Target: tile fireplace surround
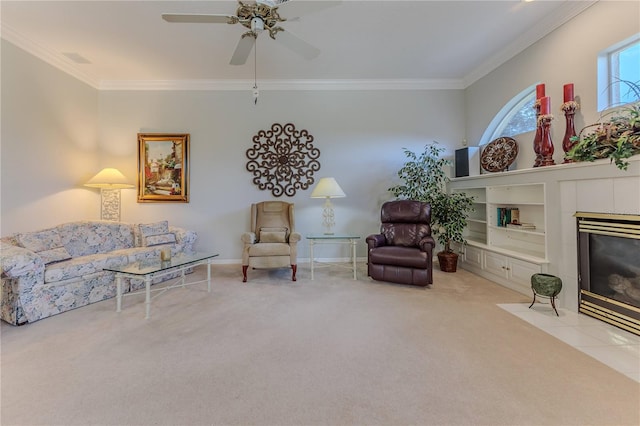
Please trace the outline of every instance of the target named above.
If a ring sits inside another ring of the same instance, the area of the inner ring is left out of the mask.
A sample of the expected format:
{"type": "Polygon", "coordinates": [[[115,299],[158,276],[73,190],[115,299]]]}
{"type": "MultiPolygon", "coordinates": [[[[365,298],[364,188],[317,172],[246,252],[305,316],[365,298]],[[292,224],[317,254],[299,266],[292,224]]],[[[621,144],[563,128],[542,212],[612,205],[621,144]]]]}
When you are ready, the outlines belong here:
{"type": "MultiPolygon", "coordinates": [[[[573,163],[451,179],[450,189],[491,186],[492,185],[511,185],[541,183],[545,184],[545,196],[548,273],[558,276],[563,280],[563,289],[559,296],[558,305],[573,312],[578,312],[579,296],[577,246],[577,230],[575,213],[579,211],[586,212],[629,214],[640,214],[640,156],[633,156],[627,171],[620,170],[606,159],[593,162],[573,163]]],[[[532,290],[523,287],[520,292],[530,295],[532,290]]]]}

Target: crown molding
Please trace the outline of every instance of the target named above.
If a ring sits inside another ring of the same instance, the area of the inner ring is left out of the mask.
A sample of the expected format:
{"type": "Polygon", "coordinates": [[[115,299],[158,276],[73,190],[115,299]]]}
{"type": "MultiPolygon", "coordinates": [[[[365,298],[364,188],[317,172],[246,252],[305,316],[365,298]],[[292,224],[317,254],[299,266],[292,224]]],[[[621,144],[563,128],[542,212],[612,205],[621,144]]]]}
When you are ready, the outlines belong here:
{"type": "MultiPolygon", "coordinates": [[[[452,79],[356,79],[324,80],[311,79],[307,80],[258,80],[258,88],[262,91],[278,90],[283,91],[291,90],[302,91],[321,91],[328,90],[333,91],[352,90],[439,90],[464,89],[463,81],[452,79]]],[[[252,89],[255,80],[222,80],[208,79],[203,80],[122,80],[102,81],[98,88],[105,91],[163,90],[224,91],[242,91],[252,89]]]]}
{"type": "Polygon", "coordinates": [[[558,9],[554,11],[552,15],[540,21],[531,29],[515,39],[510,45],[497,54],[491,57],[469,74],[463,78],[465,88],[471,85],[526,49],[553,31],[598,2],[600,0],[584,0],[582,1],[567,1],[558,9]]]}
{"type": "Polygon", "coordinates": [[[99,89],[99,81],[79,70],[77,64],[70,60],[65,58],[38,44],[24,37],[10,27],[5,24],[0,24],[0,37],[13,44],[58,69],[85,83],[94,88],[99,89]]]}

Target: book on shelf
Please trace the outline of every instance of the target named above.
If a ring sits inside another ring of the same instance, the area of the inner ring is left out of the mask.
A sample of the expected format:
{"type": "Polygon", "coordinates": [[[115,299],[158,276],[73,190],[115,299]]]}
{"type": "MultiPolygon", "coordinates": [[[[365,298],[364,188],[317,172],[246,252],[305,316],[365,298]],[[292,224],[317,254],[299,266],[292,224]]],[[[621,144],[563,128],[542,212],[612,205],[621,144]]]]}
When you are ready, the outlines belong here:
{"type": "Polygon", "coordinates": [[[531,223],[509,223],[505,226],[508,228],[524,230],[535,230],[536,228],[535,224],[531,223]]]}
{"type": "Polygon", "coordinates": [[[505,227],[509,224],[515,223],[513,224],[519,223],[520,216],[519,215],[519,209],[514,207],[497,207],[497,227],[505,227]]]}

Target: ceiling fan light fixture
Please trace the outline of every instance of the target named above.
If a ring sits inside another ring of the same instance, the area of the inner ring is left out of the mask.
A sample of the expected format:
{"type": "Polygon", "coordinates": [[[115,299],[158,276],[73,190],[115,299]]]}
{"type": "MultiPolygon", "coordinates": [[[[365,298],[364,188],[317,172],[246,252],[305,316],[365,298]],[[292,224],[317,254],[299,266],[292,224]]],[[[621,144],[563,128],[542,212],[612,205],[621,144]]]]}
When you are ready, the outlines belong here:
{"type": "Polygon", "coordinates": [[[251,21],[251,29],[256,35],[263,31],[264,31],[264,21],[259,17],[253,17],[251,21]]]}

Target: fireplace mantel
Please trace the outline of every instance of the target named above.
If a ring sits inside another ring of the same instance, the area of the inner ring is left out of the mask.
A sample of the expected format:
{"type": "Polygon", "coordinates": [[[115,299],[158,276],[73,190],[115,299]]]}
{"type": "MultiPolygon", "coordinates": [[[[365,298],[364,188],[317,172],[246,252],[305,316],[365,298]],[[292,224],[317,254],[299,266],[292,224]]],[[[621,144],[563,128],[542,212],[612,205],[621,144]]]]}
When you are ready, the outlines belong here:
{"type": "Polygon", "coordinates": [[[449,185],[450,190],[461,190],[501,185],[545,184],[545,214],[547,246],[547,272],[560,277],[563,282],[563,289],[559,298],[559,306],[578,312],[578,298],[579,292],[577,267],[577,241],[576,220],[574,215],[577,211],[628,214],[640,214],[640,154],[630,158],[628,170],[620,170],[607,159],[590,162],[572,163],[457,178],[452,179],[449,185]]]}

